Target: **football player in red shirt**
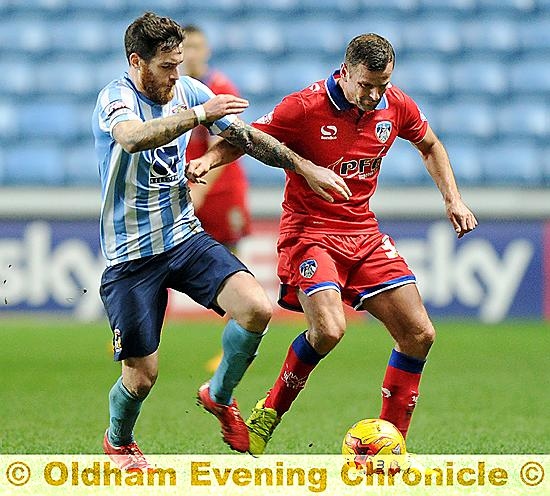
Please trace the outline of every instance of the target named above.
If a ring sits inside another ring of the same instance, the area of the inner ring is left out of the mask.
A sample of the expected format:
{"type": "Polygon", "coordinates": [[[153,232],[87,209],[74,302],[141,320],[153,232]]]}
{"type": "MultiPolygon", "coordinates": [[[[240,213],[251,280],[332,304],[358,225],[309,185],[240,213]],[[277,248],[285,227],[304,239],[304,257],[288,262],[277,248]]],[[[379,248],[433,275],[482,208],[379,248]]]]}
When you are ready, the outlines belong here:
{"type": "MultiPolygon", "coordinates": [[[[254,454],[262,453],[276,426],[304,386],[311,371],[343,339],[346,323],[342,303],[371,313],[383,323],[395,341],[383,382],[381,418],[391,422],[406,436],[417,399],[422,369],[435,336],[435,331],[419,295],[414,276],[388,235],[379,231],[378,222],[369,207],[370,198],[375,192],[382,159],[397,137],[408,140],[418,149],[426,167],[443,197],[448,218],[459,238],[476,228],[477,220],[461,199],[446,151],[413,100],[390,82],[395,60],[394,47],[385,39],[373,33],[356,36],[349,44],[341,67],[326,79],[288,96],[269,114],[259,119],[254,126],[277,138],[299,154],[334,171],[344,179],[352,193],[351,198],[334,197],[331,203],[324,202],[308,191],[306,182],[298,175],[287,172],[278,246],[278,274],[281,281],[280,303],[283,307],[304,311],[308,326],[291,344],[279,375],[267,398],[260,401],[247,421],[250,434],[250,451],[254,454]]],[[[188,166],[190,180],[199,178],[208,170],[231,160],[243,153],[222,140],[203,157],[188,166]]]]}
{"type": "MultiPolygon", "coordinates": [[[[205,230],[217,241],[236,253],[238,241],[250,232],[250,214],[247,197],[248,183],[242,166],[237,160],[224,167],[210,171],[205,178],[206,184],[193,185],[192,196],[196,214],[205,230]]],[[[184,43],[184,61],[181,67],[182,72],[204,83],[216,94],[229,94],[240,96],[238,90],[224,74],[209,67],[208,63],[211,53],[207,38],[198,26],[188,25],[183,28],[186,35],[184,43]]],[[[205,126],[197,126],[192,132],[186,155],[187,161],[203,156],[215,138],[211,137],[205,126]]]]}

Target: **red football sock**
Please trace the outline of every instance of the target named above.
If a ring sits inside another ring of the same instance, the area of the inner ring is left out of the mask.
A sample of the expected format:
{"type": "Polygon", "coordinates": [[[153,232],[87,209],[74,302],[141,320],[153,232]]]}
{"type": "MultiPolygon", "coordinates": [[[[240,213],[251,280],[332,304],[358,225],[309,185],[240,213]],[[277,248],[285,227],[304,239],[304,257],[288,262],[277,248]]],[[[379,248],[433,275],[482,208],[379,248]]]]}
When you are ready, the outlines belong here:
{"type": "Polygon", "coordinates": [[[418,390],[422,371],[425,361],[406,355],[393,349],[383,382],[382,389],[382,406],[380,416],[381,419],[386,420],[394,424],[401,432],[405,438],[409,427],[412,415],[419,395],[418,390]]]}
{"type": "Polygon", "coordinates": [[[278,378],[273,387],[269,392],[264,406],[275,409],[280,417],[289,410],[292,403],[305,386],[307,379],[314,368],[325,355],[319,355],[306,339],[305,332],[297,337],[290,346],[278,378]]]}

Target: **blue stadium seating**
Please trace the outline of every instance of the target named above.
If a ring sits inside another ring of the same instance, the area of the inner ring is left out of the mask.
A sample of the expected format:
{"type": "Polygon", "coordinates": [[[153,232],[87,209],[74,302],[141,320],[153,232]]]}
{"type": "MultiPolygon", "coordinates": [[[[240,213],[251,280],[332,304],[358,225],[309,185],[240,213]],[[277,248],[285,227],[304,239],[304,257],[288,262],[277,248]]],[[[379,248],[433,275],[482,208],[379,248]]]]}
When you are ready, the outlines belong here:
{"type": "Polygon", "coordinates": [[[519,27],[519,43],[523,49],[529,52],[548,51],[550,48],[550,15],[546,15],[544,16],[539,16],[526,22],[521,23],[519,27]]]}
{"type": "Polygon", "coordinates": [[[453,169],[458,182],[465,185],[476,185],[483,184],[483,170],[481,158],[481,151],[482,147],[474,140],[461,138],[452,138],[444,143],[448,152],[453,169]]]}
{"type": "Polygon", "coordinates": [[[0,149],[0,183],[1,185],[4,181],[5,175],[5,159],[3,150],[0,149]]]}
{"type": "MultiPolygon", "coordinates": [[[[550,0],[274,0],[264,3],[251,0],[50,0],[5,0],[0,3],[0,184],[97,184],[90,127],[91,113],[100,89],[127,69],[122,35],[131,19],[150,8],[185,23],[194,22],[204,28],[213,46],[213,65],[226,72],[252,104],[242,117],[248,122],[271,110],[283,96],[327,75],[342,62],[345,44],[357,34],[376,31],[390,39],[397,50],[397,63],[393,81],[416,100],[448,148],[459,180],[464,184],[542,186],[550,184],[550,0]]],[[[414,148],[400,142],[385,160],[380,180],[385,184],[424,184],[430,180],[414,148]]],[[[253,184],[282,184],[281,172],[246,160],[246,166],[253,184]]]]}
{"type": "Polygon", "coordinates": [[[486,94],[495,97],[504,97],[509,89],[508,75],[508,71],[503,64],[494,58],[477,56],[478,57],[465,57],[453,64],[448,75],[450,77],[452,89],[456,95],[471,95],[486,94]]]}
{"type": "Polygon", "coordinates": [[[496,144],[494,143],[483,148],[481,152],[485,178],[488,184],[503,185],[511,185],[515,184],[525,186],[530,186],[541,184],[543,176],[542,172],[540,150],[534,143],[525,140],[517,141],[508,141],[496,144]]]}
{"type": "Polygon", "coordinates": [[[485,55],[492,54],[509,56],[519,48],[518,27],[519,22],[515,22],[512,17],[501,16],[496,16],[491,13],[477,16],[474,18],[468,18],[462,21],[459,28],[463,50],[467,53],[470,52],[476,52],[485,55]]]}
{"type": "Polygon", "coordinates": [[[411,57],[397,63],[393,79],[397,85],[412,96],[415,97],[422,95],[441,98],[446,96],[449,90],[450,82],[448,67],[439,58],[425,57],[416,56],[418,57],[411,57]]]}
{"type": "Polygon", "coordinates": [[[52,185],[60,185],[64,184],[65,178],[65,174],[63,166],[63,149],[55,143],[43,141],[23,142],[25,143],[9,148],[5,154],[4,179],[7,184],[52,185]]]}
{"type": "Polygon", "coordinates": [[[526,99],[513,101],[499,108],[496,120],[499,131],[502,136],[508,138],[518,137],[519,138],[539,138],[547,142],[550,138],[550,115],[547,108],[545,108],[545,101],[541,99],[526,99]]]}
{"type": "Polygon", "coordinates": [[[380,171],[380,185],[384,186],[390,184],[404,185],[411,184],[421,184],[429,181],[429,176],[426,170],[418,152],[410,143],[398,138],[384,159],[380,171]]]}
{"type": "Polygon", "coordinates": [[[96,157],[93,146],[93,140],[90,139],[71,148],[63,157],[64,161],[63,166],[65,171],[66,179],[70,184],[81,185],[94,184],[99,185],[98,163],[96,157]]]}
{"type": "Polygon", "coordinates": [[[494,110],[490,104],[485,101],[480,100],[475,102],[471,101],[449,103],[441,107],[439,115],[439,132],[448,136],[452,136],[474,138],[481,140],[489,139],[494,137],[496,133],[496,117],[494,114],[494,110]]]}
{"type": "Polygon", "coordinates": [[[550,61],[550,54],[546,53],[538,57],[533,56],[523,57],[513,65],[510,69],[511,88],[514,94],[527,94],[531,95],[535,93],[541,93],[541,95],[548,97],[550,94],[550,70],[548,69],[550,61]]]}

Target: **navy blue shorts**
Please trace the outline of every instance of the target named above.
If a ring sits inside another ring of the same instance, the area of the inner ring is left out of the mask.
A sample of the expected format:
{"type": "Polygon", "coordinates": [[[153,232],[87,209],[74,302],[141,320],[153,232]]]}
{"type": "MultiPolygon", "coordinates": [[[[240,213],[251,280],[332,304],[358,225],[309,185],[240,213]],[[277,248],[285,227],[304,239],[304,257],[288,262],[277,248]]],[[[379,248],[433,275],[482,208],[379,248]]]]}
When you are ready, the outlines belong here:
{"type": "Polygon", "coordinates": [[[114,359],[118,361],[133,357],[144,357],[156,351],[160,343],[160,336],[168,299],[168,287],[186,294],[198,303],[223,315],[224,311],[216,305],[215,301],[218,291],[225,280],[234,273],[242,271],[250,272],[246,266],[224,247],[202,231],[169,250],[160,254],[120,263],[105,269],[101,280],[100,295],[106,310],[113,334],[114,359]]]}

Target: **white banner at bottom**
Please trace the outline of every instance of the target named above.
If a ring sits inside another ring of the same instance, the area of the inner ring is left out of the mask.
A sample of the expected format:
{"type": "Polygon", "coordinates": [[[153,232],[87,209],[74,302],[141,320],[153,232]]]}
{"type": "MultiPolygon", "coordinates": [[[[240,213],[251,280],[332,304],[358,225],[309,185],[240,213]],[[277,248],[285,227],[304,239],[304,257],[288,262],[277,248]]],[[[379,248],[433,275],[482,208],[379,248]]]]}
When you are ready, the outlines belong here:
{"type": "Polygon", "coordinates": [[[410,455],[398,466],[385,461],[383,457],[367,460],[361,464],[338,455],[265,455],[257,458],[246,455],[148,455],[151,468],[144,472],[122,472],[108,457],[101,455],[0,455],[0,495],[127,495],[256,496],[300,496],[316,494],[329,496],[364,495],[503,495],[550,495],[550,455],[410,455]]]}

